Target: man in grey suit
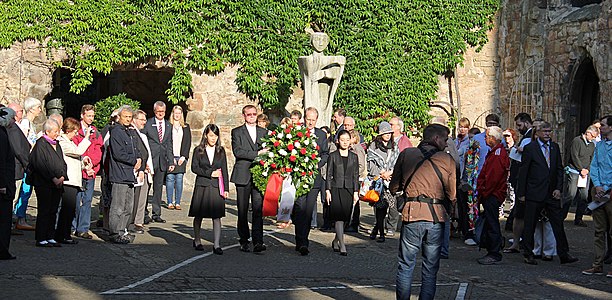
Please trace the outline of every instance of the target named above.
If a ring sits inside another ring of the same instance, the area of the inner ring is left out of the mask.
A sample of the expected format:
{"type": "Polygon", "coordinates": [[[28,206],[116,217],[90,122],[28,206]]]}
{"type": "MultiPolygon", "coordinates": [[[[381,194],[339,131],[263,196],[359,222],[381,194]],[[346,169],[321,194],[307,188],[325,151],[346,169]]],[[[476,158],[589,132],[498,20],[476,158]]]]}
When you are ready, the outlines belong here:
{"type": "Polygon", "coordinates": [[[267,149],[263,149],[261,140],[267,133],[266,129],[257,126],[257,110],[255,106],[251,105],[246,105],[242,110],[242,114],[246,123],[231,130],[231,136],[232,150],[236,160],[233,169],[230,180],[236,186],[238,215],[237,228],[240,240],[240,251],[246,252],[250,252],[249,239],[251,235],[249,232],[248,219],[248,214],[249,200],[250,198],[252,209],[252,240],[254,245],[253,252],[257,253],[267,250],[263,242],[263,197],[261,192],[256,189],[253,183],[250,167],[257,156],[268,151],[267,149]]]}
{"type": "Polygon", "coordinates": [[[319,148],[318,153],[320,160],[317,167],[319,171],[315,178],[313,187],[307,194],[296,199],[294,206],[292,219],[295,226],[296,251],[300,252],[302,256],[308,255],[309,251],[308,247],[309,243],[308,237],[310,230],[311,220],[317,197],[321,190],[325,190],[325,181],[321,175],[321,169],[326,165],[329,154],[327,139],[325,132],[319,128],[315,128],[318,118],[318,111],[315,107],[310,107],[305,110],[305,122],[308,130],[317,137],[316,142],[319,148]]]}
{"type": "MultiPolygon", "coordinates": [[[[174,165],[172,135],[172,129],[169,121],[165,119],[166,107],[165,103],[161,101],[154,102],[154,117],[149,119],[146,124],[143,133],[147,136],[152,156],[154,169],[153,182],[152,213],[152,220],[161,223],[167,222],[161,218],[161,202],[163,187],[165,181],[165,177],[168,171],[174,171],[174,165]]],[[[145,222],[146,224],[149,216],[145,216],[145,222]]]]}

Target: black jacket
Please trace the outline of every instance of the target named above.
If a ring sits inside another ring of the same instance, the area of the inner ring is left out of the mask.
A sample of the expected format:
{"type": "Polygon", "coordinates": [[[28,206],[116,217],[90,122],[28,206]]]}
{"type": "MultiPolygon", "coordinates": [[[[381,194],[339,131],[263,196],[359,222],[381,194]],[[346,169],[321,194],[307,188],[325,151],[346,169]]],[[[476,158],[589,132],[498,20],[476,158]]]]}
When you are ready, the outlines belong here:
{"type": "MultiPolygon", "coordinates": [[[[16,188],[15,181],[12,175],[15,173],[15,164],[16,160],[9,139],[7,131],[5,128],[0,126],[0,188],[5,188],[6,190],[5,199],[3,196],[2,200],[7,199],[13,200],[15,195],[16,188]]],[[[9,212],[2,212],[7,214],[9,212]]]]}
{"type": "Polygon", "coordinates": [[[174,165],[173,151],[172,146],[172,126],[168,120],[164,120],[165,128],[163,137],[161,143],[159,140],[157,122],[154,116],[148,120],[142,131],[148,138],[149,145],[152,157],[152,162],[156,172],[159,170],[167,172],[169,166],[174,165]]]}
{"type": "Polygon", "coordinates": [[[346,173],[342,158],[339,151],[335,151],[329,154],[327,164],[327,172],[326,189],[330,190],[333,188],[345,188],[353,192],[358,191],[359,187],[359,164],[357,155],[351,151],[348,152],[348,159],[346,169],[346,173]]]}
{"type": "Polygon", "coordinates": [[[53,178],[59,178],[63,176],[65,180],[68,180],[67,171],[67,166],[63,158],[63,153],[61,148],[58,143],[54,149],[52,146],[44,137],[40,137],[36,142],[29,157],[29,164],[27,170],[28,176],[26,179],[27,183],[33,186],[37,186],[51,188],[58,188],[53,182],[53,178]]]}
{"type": "Polygon", "coordinates": [[[182,165],[178,166],[178,162],[175,162],[175,167],[173,171],[168,173],[176,174],[181,173],[185,173],[187,168],[186,167],[189,157],[189,152],[190,154],[192,140],[191,136],[191,132],[190,128],[188,124],[185,124],[185,127],[183,127],[183,135],[182,139],[181,144],[180,156],[185,157],[185,161],[182,165]]]}
{"type": "Polygon", "coordinates": [[[28,165],[31,146],[27,139],[20,128],[13,122],[7,129],[8,135],[10,141],[10,145],[14,153],[15,157],[15,180],[23,179],[25,171],[28,165]]]}
{"type": "Polygon", "coordinates": [[[218,187],[219,185],[218,178],[212,178],[211,176],[212,172],[221,168],[225,190],[229,191],[229,181],[227,163],[226,153],[223,147],[220,147],[218,152],[215,152],[212,164],[212,166],[209,160],[205,149],[200,150],[196,147],[194,150],[191,167],[192,172],[197,175],[195,185],[198,186],[211,186],[218,187]]]}
{"type": "Polygon", "coordinates": [[[230,181],[238,185],[247,185],[251,180],[251,176],[250,167],[257,156],[259,150],[263,149],[261,139],[266,136],[267,130],[256,125],[256,141],[254,144],[245,125],[234,128],[231,132],[232,151],[235,158],[235,162],[230,181]]]}
{"type": "Polygon", "coordinates": [[[516,194],[517,197],[525,196],[526,201],[543,202],[553,197],[551,193],[555,190],[562,191],[563,175],[563,170],[560,153],[559,144],[550,141],[550,169],[539,144],[538,139],[533,139],[532,142],[525,146],[523,150],[521,166],[519,170],[518,183],[516,194]]]}
{"type": "MultiPolygon", "coordinates": [[[[110,132],[110,141],[109,146],[110,150],[109,177],[110,182],[115,183],[132,184],[136,182],[136,179],[134,173],[134,166],[136,165],[137,159],[142,157],[138,149],[136,139],[140,139],[134,129],[121,125],[117,125],[112,128],[110,132]]],[[[141,163],[146,164],[146,162],[141,163]]]]}

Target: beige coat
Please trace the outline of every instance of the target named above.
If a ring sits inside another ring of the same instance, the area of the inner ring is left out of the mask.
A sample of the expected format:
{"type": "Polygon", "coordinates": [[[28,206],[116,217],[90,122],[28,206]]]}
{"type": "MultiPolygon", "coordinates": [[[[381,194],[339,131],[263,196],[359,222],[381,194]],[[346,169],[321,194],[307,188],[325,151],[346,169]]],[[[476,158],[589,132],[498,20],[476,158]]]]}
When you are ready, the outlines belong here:
{"type": "Polygon", "coordinates": [[[66,134],[61,134],[57,139],[62,150],[64,160],[67,166],[67,170],[68,180],[64,181],[64,185],[67,185],[77,187],[82,187],[82,172],[83,168],[82,159],[81,155],[87,150],[91,143],[88,139],[84,139],[78,146],[73,142],[67,138],[66,134]]]}

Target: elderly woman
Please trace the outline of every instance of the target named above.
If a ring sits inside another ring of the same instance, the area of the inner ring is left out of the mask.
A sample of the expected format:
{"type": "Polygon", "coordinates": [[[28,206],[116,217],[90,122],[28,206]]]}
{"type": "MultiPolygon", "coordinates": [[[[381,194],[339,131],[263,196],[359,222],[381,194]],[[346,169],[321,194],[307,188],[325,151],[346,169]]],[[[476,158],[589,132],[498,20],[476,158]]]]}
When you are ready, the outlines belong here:
{"type": "Polygon", "coordinates": [[[58,145],[57,138],[59,137],[60,127],[56,121],[52,120],[47,120],[43,125],[44,134],[36,142],[30,156],[27,181],[30,185],[34,186],[38,200],[38,212],[35,232],[36,246],[43,247],[60,247],[61,245],[54,239],[55,235],[56,216],[59,204],[63,191],[63,185],[64,181],[68,180],[67,171],[67,166],[63,158],[62,148],[58,145]]]}
{"type": "Polygon", "coordinates": [[[71,238],[71,232],[72,220],[74,219],[76,211],[76,200],[77,194],[82,188],[82,173],[84,162],[91,164],[89,157],[81,158],[91,143],[89,139],[90,129],[86,130],[84,138],[77,146],[72,140],[81,127],[80,122],[73,118],[67,118],[63,123],[62,132],[57,140],[58,140],[67,168],[68,179],[63,182],[64,189],[55,237],[55,241],[66,244],[75,244],[78,242],[71,238]]]}

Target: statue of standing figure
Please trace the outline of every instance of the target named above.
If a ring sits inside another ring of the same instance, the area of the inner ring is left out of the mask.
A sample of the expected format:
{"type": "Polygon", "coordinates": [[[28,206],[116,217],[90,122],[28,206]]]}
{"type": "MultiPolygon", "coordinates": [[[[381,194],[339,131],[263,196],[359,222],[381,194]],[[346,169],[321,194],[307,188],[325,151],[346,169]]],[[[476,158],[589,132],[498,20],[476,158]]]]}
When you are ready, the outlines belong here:
{"type": "Polygon", "coordinates": [[[324,125],[329,125],[333,111],[333,100],[341,79],[346,61],[345,56],[325,56],[323,52],[329,44],[329,36],[321,32],[311,33],[310,38],[314,51],[311,55],[298,57],[298,62],[304,89],[304,108],[309,107],[316,107],[319,113],[319,117],[316,126],[320,127],[324,125]]]}

